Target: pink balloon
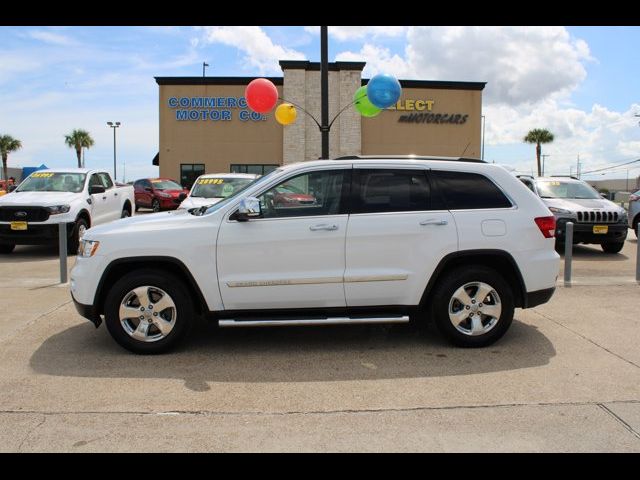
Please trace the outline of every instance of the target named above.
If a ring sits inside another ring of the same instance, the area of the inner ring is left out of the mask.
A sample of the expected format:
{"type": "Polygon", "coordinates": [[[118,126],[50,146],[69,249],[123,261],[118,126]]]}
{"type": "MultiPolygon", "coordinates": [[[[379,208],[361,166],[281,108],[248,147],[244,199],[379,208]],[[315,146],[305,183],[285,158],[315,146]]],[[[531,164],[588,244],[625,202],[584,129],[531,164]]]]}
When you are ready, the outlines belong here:
{"type": "Polygon", "coordinates": [[[263,78],[259,78],[251,81],[247,86],[245,90],[245,98],[250,109],[258,113],[267,113],[275,107],[278,99],[278,92],[276,87],[270,80],[263,78]]]}

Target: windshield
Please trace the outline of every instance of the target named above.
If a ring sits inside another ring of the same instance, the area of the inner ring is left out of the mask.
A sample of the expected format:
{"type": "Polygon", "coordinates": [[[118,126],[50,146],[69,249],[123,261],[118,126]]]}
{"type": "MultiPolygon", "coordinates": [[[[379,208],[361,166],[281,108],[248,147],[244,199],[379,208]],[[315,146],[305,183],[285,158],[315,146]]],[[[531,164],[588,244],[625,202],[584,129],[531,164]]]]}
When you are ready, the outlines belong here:
{"type": "Polygon", "coordinates": [[[254,179],[248,178],[202,178],[198,179],[191,192],[191,197],[208,198],[226,198],[232,195],[238,191],[244,188],[254,181],[254,179]]]}
{"type": "MultiPolygon", "coordinates": [[[[200,208],[204,209],[206,207],[208,208],[204,212],[199,214],[209,214],[214,212],[230,203],[233,199],[237,198],[240,193],[250,187],[253,187],[257,185],[262,184],[269,180],[274,176],[278,174],[283,169],[276,169],[254,181],[248,184],[223,200],[213,205],[202,207],[200,208]]],[[[194,210],[188,210],[191,212],[194,210]]]]}
{"type": "Polygon", "coordinates": [[[598,192],[590,186],[588,184],[575,182],[557,181],[541,181],[535,182],[539,193],[542,198],[580,199],[599,199],[601,198],[598,192]]]}
{"type": "Polygon", "coordinates": [[[32,174],[19,185],[15,192],[55,191],[56,192],[66,192],[79,193],[83,190],[86,174],[82,173],[75,173],[53,172],[39,171],[32,174]]]}
{"type": "Polygon", "coordinates": [[[171,180],[151,180],[152,186],[153,184],[154,189],[161,190],[183,190],[183,187],[177,183],[171,180]]]}

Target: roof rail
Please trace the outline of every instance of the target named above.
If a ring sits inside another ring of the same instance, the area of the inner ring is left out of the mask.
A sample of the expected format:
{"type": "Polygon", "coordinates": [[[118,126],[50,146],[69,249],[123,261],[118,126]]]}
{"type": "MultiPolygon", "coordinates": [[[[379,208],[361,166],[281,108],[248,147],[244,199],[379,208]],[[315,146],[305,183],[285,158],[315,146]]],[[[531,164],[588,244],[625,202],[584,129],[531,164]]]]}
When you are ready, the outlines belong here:
{"type": "Polygon", "coordinates": [[[387,155],[389,156],[379,155],[364,156],[356,155],[348,155],[335,158],[334,160],[355,160],[359,159],[363,160],[374,159],[396,159],[419,160],[442,161],[456,161],[474,163],[489,163],[480,159],[464,157],[432,157],[428,156],[406,155],[387,155]]]}

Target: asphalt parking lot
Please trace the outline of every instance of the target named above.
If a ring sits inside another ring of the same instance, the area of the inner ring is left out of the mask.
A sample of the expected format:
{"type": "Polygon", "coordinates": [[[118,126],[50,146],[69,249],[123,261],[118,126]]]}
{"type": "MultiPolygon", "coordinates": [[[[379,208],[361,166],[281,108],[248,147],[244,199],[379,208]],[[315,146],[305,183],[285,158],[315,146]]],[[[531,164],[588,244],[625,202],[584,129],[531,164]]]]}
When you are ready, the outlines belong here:
{"type": "Polygon", "coordinates": [[[57,249],[46,247],[17,247],[13,254],[0,259],[0,452],[42,451],[413,451],[640,452],[640,286],[634,281],[637,241],[631,232],[621,255],[605,254],[595,246],[578,246],[574,252],[574,286],[562,287],[562,272],[552,302],[530,310],[517,310],[513,326],[504,338],[487,349],[468,350],[451,347],[432,329],[425,335],[406,325],[199,330],[177,352],[164,356],[138,357],[119,348],[102,325],[98,330],[76,313],[66,286],[59,286],[57,249]]]}

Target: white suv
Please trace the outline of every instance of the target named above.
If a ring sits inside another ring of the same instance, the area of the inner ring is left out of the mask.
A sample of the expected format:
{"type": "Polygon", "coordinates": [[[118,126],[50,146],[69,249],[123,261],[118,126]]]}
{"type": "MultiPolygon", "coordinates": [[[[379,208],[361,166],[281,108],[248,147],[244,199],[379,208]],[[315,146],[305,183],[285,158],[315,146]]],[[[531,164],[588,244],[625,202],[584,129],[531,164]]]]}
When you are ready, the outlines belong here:
{"type": "Polygon", "coordinates": [[[103,315],[108,330],[119,344],[136,353],[160,353],[176,345],[185,335],[197,316],[214,320],[221,327],[421,322],[432,318],[442,333],[457,346],[478,347],[491,344],[504,335],[513,320],[514,308],[529,308],[548,301],[554,292],[560,259],[554,248],[555,218],[541,200],[503,167],[471,159],[411,157],[346,157],[337,160],[311,161],[284,166],[263,177],[245,189],[212,206],[141,216],[87,230],[71,278],[71,293],[79,313],[99,326],[103,315]]]}

